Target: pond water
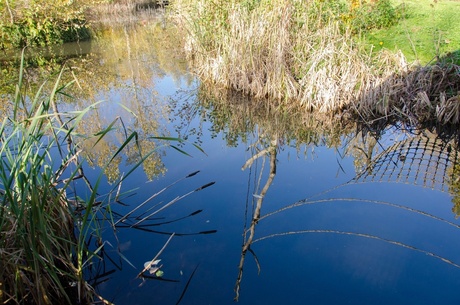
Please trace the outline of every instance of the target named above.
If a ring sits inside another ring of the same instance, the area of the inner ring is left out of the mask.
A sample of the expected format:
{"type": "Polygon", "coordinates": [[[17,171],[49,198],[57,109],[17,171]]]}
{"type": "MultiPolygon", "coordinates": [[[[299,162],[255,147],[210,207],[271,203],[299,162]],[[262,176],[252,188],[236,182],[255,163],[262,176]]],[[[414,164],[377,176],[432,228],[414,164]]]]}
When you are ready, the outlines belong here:
{"type": "MultiPolygon", "coordinates": [[[[96,53],[72,62],[74,71],[85,71],[77,76],[82,92],[75,103],[61,103],[61,109],[82,107],[97,100],[104,100],[97,112],[86,119],[87,131],[95,130],[120,116],[125,129],[140,131],[142,149],[157,148],[157,154],[122,185],[125,190],[136,189],[135,195],[124,199],[125,206],[113,205],[117,212],[125,214],[156,193],[168,188],[135,212],[140,215],[156,205],[156,210],[180,196],[184,197],[155,215],[158,226],[119,227],[116,236],[107,227],[104,261],[93,268],[99,295],[116,304],[232,304],[236,297],[239,304],[456,304],[460,301],[460,222],[457,218],[455,202],[459,196],[455,178],[458,174],[456,145],[451,142],[444,142],[428,131],[412,133],[403,125],[386,127],[377,133],[355,126],[343,126],[333,120],[327,121],[308,116],[288,117],[262,103],[255,104],[240,97],[213,98],[187,71],[185,60],[166,46],[167,37],[156,26],[143,23],[142,26],[107,30],[90,48],[96,53]],[[146,263],[155,257],[172,233],[176,233],[160,255],[163,276],[141,279],[137,277],[146,263]],[[153,136],[187,138],[184,143],[170,142],[178,149],[159,147],[153,136]],[[196,175],[181,179],[197,171],[196,175]]],[[[96,162],[115,149],[119,136],[114,135],[111,142],[103,143],[89,155],[96,162]]],[[[129,170],[133,163],[129,153],[109,172],[109,179],[129,170]]]]}

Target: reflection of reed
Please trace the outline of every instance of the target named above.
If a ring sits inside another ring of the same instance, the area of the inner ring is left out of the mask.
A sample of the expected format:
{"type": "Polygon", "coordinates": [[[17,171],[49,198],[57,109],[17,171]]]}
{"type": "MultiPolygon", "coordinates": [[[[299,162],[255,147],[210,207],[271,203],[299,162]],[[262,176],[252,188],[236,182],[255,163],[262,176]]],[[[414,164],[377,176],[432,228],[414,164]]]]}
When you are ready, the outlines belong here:
{"type": "MultiPolygon", "coordinates": [[[[427,130],[414,126],[410,127],[402,123],[391,125],[387,122],[379,122],[378,126],[365,122],[344,122],[335,118],[319,117],[315,115],[287,115],[269,106],[261,101],[252,101],[228,95],[206,99],[206,92],[201,92],[204,99],[199,106],[202,114],[208,111],[206,119],[213,122],[213,132],[223,132],[229,144],[233,145],[248,138],[248,134],[255,130],[264,130],[264,136],[260,135],[258,145],[263,144],[263,137],[266,142],[262,149],[254,152],[243,167],[252,170],[257,160],[265,156],[270,157],[270,171],[262,191],[251,196],[253,203],[252,215],[246,217],[247,221],[244,228],[239,270],[234,289],[236,302],[239,298],[245,260],[248,251],[253,257],[260,272],[260,265],[252,247],[255,243],[274,237],[298,234],[332,234],[382,242],[390,246],[395,246],[426,255],[460,269],[460,263],[443,256],[437,251],[405,242],[398,236],[373,235],[362,228],[350,231],[333,228],[300,228],[296,230],[290,228],[284,232],[266,233],[256,232],[256,225],[275,215],[287,217],[287,210],[307,208],[314,204],[356,204],[381,206],[436,222],[454,229],[460,229],[460,225],[432,213],[429,213],[418,208],[392,202],[362,198],[333,198],[332,192],[349,186],[356,183],[375,182],[388,182],[409,183],[445,191],[445,185],[460,194],[460,179],[446,178],[447,174],[453,177],[460,171],[460,167],[453,168],[458,158],[457,146],[447,132],[434,136],[427,130]],[[276,173],[276,148],[294,142],[297,148],[323,146],[339,150],[341,146],[346,156],[352,156],[357,174],[355,178],[333,188],[317,193],[312,196],[284,206],[274,211],[263,214],[261,210],[263,201],[276,173]],[[392,137],[387,134],[396,130],[392,137]],[[417,130],[417,135],[408,131],[417,130]]],[[[262,185],[260,177],[255,186],[262,185]]]]}
{"type": "MultiPolygon", "coordinates": [[[[235,286],[235,300],[239,300],[245,257],[248,251],[254,256],[257,267],[261,271],[258,259],[251,248],[253,244],[270,238],[301,234],[329,234],[355,237],[378,241],[427,255],[456,268],[460,268],[460,263],[446,257],[434,251],[401,241],[396,238],[374,235],[366,232],[332,229],[304,229],[273,233],[261,237],[255,236],[255,228],[257,224],[267,218],[281,214],[290,209],[316,204],[358,203],[376,205],[381,205],[422,216],[460,230],[460,225],[438,216],[419,209],[404,205],[385,201],[360,198],[323,198],[334,191],[348,186],[355,183],[374,182],[390,182],[409,183],[444,190],[444,186],[450,181],[445,176],[457,161],[458,153],[453,142],[445,142],[436,137],[419,135],[410,135],[399,141],[395,141],[386,146],[376,138],[369,142],[369,147],[361,143],[356,143],[364,148],[359,151],[365,153],[365,166],[354,178],[347,182],[276,210],[265,214],[261,214],[261,206],[266,193],[276,173],[276,146],[280,141],[277,137],[273,138],[268,147],[254,154],[242,168],[245,169],[252,166],[255,160],[268,154],[270,158],[270,174],[261,193],[253,196],[257,199],[252,215],[249,227],[244,229],[244,237],[239,267],[239,271],[235,286]]],[[[456,173],[452,172],[452,176],[456,173]]]]}
{"type": "Polygon", "coordinates": [[[434,135],[420,135],[408,138],[402,141],[395,142],[390,146],[386,148],[372,160],[364,170],[355,177],[355,182],[389,182],[408,183],[445,191],[448,168],[455,165],[458,159],[458,152],[454,147],[453,143],[443,141],[434,135]]]}
{"type": "MultiPolygon", "coordinates": [[[[260,273],[260,267],[256,256],[250,247],[256,243],[272,238],[291,235],[308,234],[327,234],[347,236],[379,241],[388,244],[424,254],[437,260],[439,260],[453,267],[460,269],[460,263],[448,258],[428,249],[424,249],[398,240],[364,232],[349,231],[333,229],[303,229],[299,230],[289,230],[266,235],[260,237],[247,239],[243,247],[239,268],[239,273],[235,287],[236,296],[234,300],[238,300],[239,294],[239,289],[243,270],[244,258],[247,251],[254,255],[260,273]]],[[[339,188],[346,187],[350,183],[346,183],[333,188],[283,207],[275,211],[262,215],[254,213],[253,219],[250,229],[244,232],[253,232],[257,223],[265,219],[284,212],[287,210],[313,204],[359,202],[368,204],[383,205],[417,214],[453,227],[460,230],[460,225],[454,223],[438,216],[413,208],[406,206],[385,201],[374,200],[354,198],[337,198],[313,199],[321,195],[325,195],[339,188]]],[[[261,200],[257,203],[261,205],[261,200]]]]}
{"type": "Polygon", "coordinates": [[[386,148],[378,142],[381,152],[373,151],[376,146],[375,139],[371,138],[367,152],[359,146],[364,145],[365,141],[353,145],[353,149],[350,150],[355,158],[355,164],[361,160],[362,165],[353,181],[354,183],[373,182],[393,182],[417,185],[450,193],[452,197],[453,206],[452,210],[456,216],[460,215],[460,197],[459,176],[460,167],[459,162],[458,135],[456,135],[450,130],[440,132],[440,134],[434,134],[427,130],[415,135],[411,135],[400,141],[395,141],[386,148]],[[364,158],[355,154],[361,154],[364,152],[364,158]],[[372,156],[375,152],[376,156],[372,156]]]}
{"type": "MultiPolygon", "coordinates": [[[[402,205],[389,202],[385,201],[354,198],[332,198],[324,199],[312,200],[311,201],[312,197],[301,200],[272,212],[268,213],[258,219],[262,220],[269,217],[289,209],[306,205],[319,204],[324,203],[347,202],[357,202],[375,204],[379,205],[383,205],[400,209],[419,214],[426,217],[445,223],[458,229],[460,229],[460,225],[458,225],[445,219],[436,216],[429,213],[402,205]]],[[[342,187],[347,184],[343,184],[342,187]]]]}
{"type": "Polygon", "coordinates": [[[293,231],[289,232],[277,233],[262,237],[255,240],[252,242],[254,243],[270,238],[295,234],[303,234],[312,233],[319,234],[317,233],[328,234],[336,234],[354,236],[366,238],[373,239],[381,241],[398,246],[411,250],[423,253],[424,254],[433,257],[442,261],[457,268],[460,268],[460,265],[450,260],[435,253],[418,248],[404,243],[389,239],[383,238],[378,236],[362,233],[351,232],[334,230],[301,230],[299,231],[293,231]]]}
{"type": "Polygon", "coordinates": [[[276,136],[273,136],[268,147],[255,154],[249,159],[246,162],[242,168],[244,170],[252,166],[257,159],[268,155],[270,159],[270,166],[269,175],[265,184],[260,193],[252,195],[257,199],[255,207],[252,214],[252,218],[248,229],[245,227],[243,235],[243,243],[240,262],[239,265],[239,271],[235,286],[235,300],[237,301],[239,297],[240,284],[242,280],[244,263],[246,254],[248,251],[253,254],[258,266],[257,257],[250,247],[253,241],[255,234],[255,228],[260,218],[262,204],[265,196],[274,179],[276,172],[276,159],[278,139],[276,136]]]}

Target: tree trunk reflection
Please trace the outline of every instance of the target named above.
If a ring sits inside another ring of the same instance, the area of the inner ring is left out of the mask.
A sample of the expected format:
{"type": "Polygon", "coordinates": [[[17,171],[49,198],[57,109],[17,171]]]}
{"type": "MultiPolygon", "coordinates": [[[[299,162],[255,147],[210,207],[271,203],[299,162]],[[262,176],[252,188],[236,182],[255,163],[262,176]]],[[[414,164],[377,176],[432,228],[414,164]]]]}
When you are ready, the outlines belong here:
{"type": "MultiPolygon", "coordinates": [[[[253,194],[253,198],[257,198],[255,207],[253,210],[252,216],[249,228],[244,227],[243,238],[243,243],[240,262],[238,267],[239,271],[234,290],[235,290],[235,296],[234,300],[238,301],[239,296],[240,284],[242,280],[244,263],[246,254],[249,251],[254,257],[260,272],[260,267],[256,255],[250,248],[254,238],[256,226],[260,218],[261,211],[263,200],[275,177],[276,173],[276,161],[278,141],[278,135],[273,135],[269,144],[268,147],[264,148],[247,160],[242,169],[243,170],[253,166],[254,163],[257,159],[269,156],[270,165],[269,174],[264,186],[259,194],[253,194]]],[[[259,139],[258,144],[262,141],[259,139]]],[[[260,183],[260,179],[258,183],[260,183]]]]}

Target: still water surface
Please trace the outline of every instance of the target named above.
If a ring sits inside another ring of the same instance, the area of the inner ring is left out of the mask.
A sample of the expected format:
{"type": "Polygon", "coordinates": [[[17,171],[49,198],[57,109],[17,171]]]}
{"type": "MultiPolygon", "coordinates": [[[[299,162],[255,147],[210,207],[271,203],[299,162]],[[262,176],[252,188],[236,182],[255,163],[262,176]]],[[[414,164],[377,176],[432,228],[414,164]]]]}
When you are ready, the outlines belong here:
{"type": "MultiPolygon", "coordinates": [[[[152,44],[161,45],[156,30],[137,27],[106,33],[109,37],[92,43],[92,49],[98,52],[99,85],[89,77],[80,79],[80,86],[92,86],[83,99],[89,102],[104,100],[97,115],[86,119],[89,130],[120,116],[129,130],[138,130],[146,139],[150,136],[188,137],[185,145],[174,144],[190,156],[171,148],[161,148],[149,168],[141,168],[122,185],[127,190],[136,188],[136,195],[123,200],[127,207],[116,207],[124,214],[163,188],[195,171],[200,173],[175,184],[142,208],[139,214],[157,203],[164,204],[211,182],[216,184],[194,192],[156,215],[161,223],[194,214],[181,220],[148,228],[165,234],[120,227],[116,237],[107,229],[106,255],[123,268],[103,278],[97,289],[102,296],[117,304],[176,304],[180,299],[180,304],[233,304],[238,291],[238,304],[460,304],[460,222],[453,211],[454,188],[450,183],[457,152],[453,145],[439,141],[430,133],[416,136],[397,127],[388,127],[376,138],[355,128],[343,129],[337,134],[311,118],[287,118],[262,106],[255,106],[246,101],[231,101],[227,104],[204,97],[200,83],[189,75],[183,60],[172,56],[167,61],[152,44]],[[164,280],[135,278],[146,262],[152,259],[173,232],[177,233],[160,256],[164,280]],[[259,207],[261,212],[256,221],[251,220],[259,207]],[[120,104],[132,110],[134,115],[128,113],[120,104]],[[120,258],[117,248],[130,263],[120,258]],[[204,152],[192,144],[197,143],[204,152]]],[[[114,171],[114,175],[128,171],[130,164],[128,155],[114,171]]],[[[108,258],[99,273],[116,269],[108,258]]],[[[145,149],[154,147],[146,141],[141,143],[145,149]]],[[[111,143],[100,150],[111,151],[111,143]]],[[[62,108],[78,106],[62,104],[62,108]]]]}
{"type": "MultiPolygon", "coordinates": [[[[347,147],[329,148],[324,144],[315,145],[295,142],[276,146],[276,174],[263,199],[261,214],[264,215],[300,201],[299,205],[262,219],[256,225],[254,239],[280,233],[293,232],[297,234],[278,236],[255,242],[251,247],[258,263],[250,252],[246,253],[239,291],[239,304],[454,304],[460,300],[456,289],[460,283],[460,254],[457,240],[460,236],[458,222],[452,210],[451,195],[438,182],[434,189],[412,184],[413,177],[406,183],[388,182],[353,180],[356,176],[354,158],[346,153],[347,147]]],[[[253,209],[268,178],[270,169],[270,155],[263,155],[243,171],[242,167],[256,152],[252,145],[258,142],[262,136],[258,126],[246,134],[247,141],[238,140],[235,146],[229,146],[224,135],[228,130],[214,134],[212,124],[195,117],[189,124],[190,129],[199,125],[203,133],[200,137],[205,155],[189,147],[191,158],[170,150],[162,159],[168,171],[164,177],[146,185],[141,177],[139,195],[144,198],[186,174],[200,170],[198,175],[175,186],[168,194],[170,199],[212,181],[217,182],[213,186],[196,193],[164,213],[167,218],[185,216],[198,209],[203,209],[202,213],[186,220],[160,227],[163,231],[183,233],[217,230],[216,234],[175,237],[161,256],[166,278],[180,280],[179,284],[150,280],[140,287],[141,281],[133,279],[138,272],[127,266],[111,280],[100,287],[102,294],[121,304],[175,304],[186,285],[190,275],[196,271],[180,304],[231,304],[236,295],[235,289],[243,247],[243,231],[248,229],[253,209]]],[[[141,266],[157,252],[167,236],[162,237],[143,232],[120,231],[119,241],[128,245],[123,254],[131,259],[134,265],[141,266]]],[[[390,146],[394,139],[403,135],[389,131],[379,141],[390,146]]],[[[165,77],[160,85],[172,88],[177,84],[165,77]]],[[[172,133],[176,129],[168,125],[172,133]]]]}

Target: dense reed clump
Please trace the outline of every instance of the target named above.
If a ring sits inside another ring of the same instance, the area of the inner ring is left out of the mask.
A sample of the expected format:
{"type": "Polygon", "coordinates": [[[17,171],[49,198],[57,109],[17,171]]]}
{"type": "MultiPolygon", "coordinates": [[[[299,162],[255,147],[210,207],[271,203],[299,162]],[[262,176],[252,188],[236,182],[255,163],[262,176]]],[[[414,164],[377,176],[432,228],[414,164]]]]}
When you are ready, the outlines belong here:
{"type": "Polygon", "coordinates": [[[97,186],[100,185],[101,174],[93,187],[83,182],[77,188],[76,179],[86,180],[83,171],[83,162],[79,158],[80,150],[77,143],[89,138],[96,138],[96,142],[106,135],[110,128],[92,136],[81,137],[76,130],[83,117],[94,105],[81,111],[67,112],[59,112],[56,103],[57,95],[63,94],[67,85],[59,85],[64,69],[52,87],[50,93],[45,93],[46,82],[41,86],[32,98],[28,97],[21,73],[12,104],[11,113],[3,113],[4,117],[0,129],[0,233],[0,303],[5,304],[90,304],[96,294],[85,280],[85,270],[98,255],[104,245],[101,241],[95,249],[89,242],[94,239],[100,241],[100,220],[110,218],[107,208],[108,203],[97,195],[97,186]],[[81,192],[90,194],[88,199],[82,196],[81,192]]]}
{"type": "Polygon", "coordinates": [[[445,83],[455,83],[459,68],[455,64],[424,67],[408,64],[402,54],[383,51],[376,53],[369,51],[360,43],[348,21],[351,9],[346,2],[336,1],[261,0],[241,1],[175,0],[173,6],[179,26],[187,30],[186,49],[194,70],[203,82],[219,87],[235,89],[257,98],[268,98],[283,108],[302,108],[308,111],[333,112],[348,109],[365,119],[400,112],[416,117],[419,113],[409,113],[424,108],[427,102],[437,111],[437,119],[455,122],[458,112],[455,101],[459,98],[452,85],[447,93],[441,90],[447,85],[433,86],[436,78],[445,83]],[[428,102],[424,92],[430,97],[428,102]]]}
{"type": "Polygon", "coordinates": [[[206,81],[214,83],[218,86],[240,90],[256,97],[268,97],[279,100],[284,100],[289,107],[294,100],[308,109],[313,109],[325,112],[342,107],[356,96],[356,87],[370,82],[371,69],[369,56],[362,53],[339,17],[344,8],[331,1],[233,1],[217,3],[205,0],[197,1],[197,5],[189,5],[187,0],[175,1],[175,8],[179,15],[178,20],[188,31],[187,49],[199,76],[206,81]]]}
{"type": "MultiPolygon", "coordinates": [[[[66,183],[61,180],[63,174],[73,157],[71,152],[60,151],[63,162],[57,163],[51,152],[56,145],[60,145],[60,141],[68,139],[70,132],[57,122],[57,114],[52,112],[53,95],[43,100],[40,90],[33,101],[28,100],[22,96],[22,78],[15,93],[13,112],[5,115],[0,131],[1,147],[0,180],[0,233],[0,301],[4,304],[43,304],[72,303],[70,295],[78,291],[71,286],[77,287],[77,270],[73,263],[72,253],[76,246],[73,230],[73,218],[65,190],[66,183]]],[[[58,91],[56,86],[54,93],[58,91]]]]}

